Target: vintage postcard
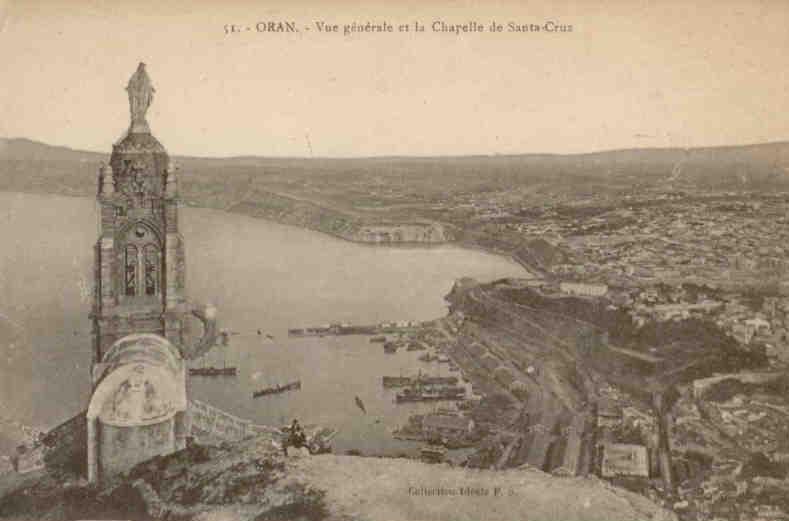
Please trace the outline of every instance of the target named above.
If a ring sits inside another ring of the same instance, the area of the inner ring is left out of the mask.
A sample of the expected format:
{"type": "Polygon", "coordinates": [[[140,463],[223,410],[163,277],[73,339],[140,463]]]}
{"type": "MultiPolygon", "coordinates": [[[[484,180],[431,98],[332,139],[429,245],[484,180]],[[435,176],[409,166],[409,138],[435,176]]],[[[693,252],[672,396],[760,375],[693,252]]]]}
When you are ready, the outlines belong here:
{"type": "Polygon", "coordinates": [[[789,209],[789,3],[781,0],[554,0],[300,1],[0,0],[0,520],[448,521],[789,520],[789,209]]]}

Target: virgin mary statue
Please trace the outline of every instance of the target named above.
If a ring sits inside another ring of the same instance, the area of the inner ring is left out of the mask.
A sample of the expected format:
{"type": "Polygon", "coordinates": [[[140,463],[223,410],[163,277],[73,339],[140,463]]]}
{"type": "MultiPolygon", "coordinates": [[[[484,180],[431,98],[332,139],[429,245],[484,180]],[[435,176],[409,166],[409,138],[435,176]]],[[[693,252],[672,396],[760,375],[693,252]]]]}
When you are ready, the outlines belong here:
{"type": "Polygon", "coordinates": [[[145,118],[146,113],[153,99],[153,95],[155,91],[147,74],[144,63],[140,63],[137,69],[130,79],[126,88],[128,93],[131,119],[130,133],[150,133],[150,129],[145,118]]]}

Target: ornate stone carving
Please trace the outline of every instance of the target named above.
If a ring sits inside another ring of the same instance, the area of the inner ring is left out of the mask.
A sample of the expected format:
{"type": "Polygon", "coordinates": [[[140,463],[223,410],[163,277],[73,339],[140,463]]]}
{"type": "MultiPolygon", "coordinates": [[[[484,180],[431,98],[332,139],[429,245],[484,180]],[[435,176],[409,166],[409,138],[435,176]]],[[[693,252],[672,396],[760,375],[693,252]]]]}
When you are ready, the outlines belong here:
{"type": "Polygon", "coordinates": [[[124,170],[122,178],[122,186],[119,191],[126,195],[133,206],[142,206],[144,200],[154,195],[150,180],[147,171],[146,165],[141,161],[134,161],[127,166],[124,170]]]}

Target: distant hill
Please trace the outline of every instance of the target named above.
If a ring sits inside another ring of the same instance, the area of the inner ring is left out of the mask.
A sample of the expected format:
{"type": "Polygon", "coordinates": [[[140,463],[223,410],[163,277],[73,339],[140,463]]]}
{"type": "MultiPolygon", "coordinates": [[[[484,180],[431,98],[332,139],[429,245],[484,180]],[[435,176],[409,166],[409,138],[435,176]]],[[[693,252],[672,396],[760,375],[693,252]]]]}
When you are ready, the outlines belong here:
{"type": "MultiPolygon", "coordinates": [[[[577,185],[607,183],[634,185],[660,183],[718,189],[789,189],[789,142],[740,146],[684,149],[677,148],[616,150],[584,154],[562,155],[543,154],[447,157],[313,158],[274,158],[258,157],[202,158],[175,156],[184,171],[199,177],[212,176],[223,170],[222,182],[229,182],[228,174],[264,175],[279,182],[280,176],[299,177],[329,176],[338,182],[362,176],[377,175],[385,178],[396,176],[400,179],[428,189],[438,181],[441,189],[466,187],[496,189],[525,182],[555,182],[558,190],[566,183],[577,185]]],[[[92,193],[99,162],[108,159],[110,151],[105,154],[70,149],[21,138],[8,139],[0,138],[0,190],[26,189],[37,191],[46,180],[64,183],[69,192],[92,193]]]]}
{"type": "Polygon", "coordinates": [[[102,160],[105,156],[99,153],[76,150],[70,148],[50,145],[40,142],[24,138],[0,138],[0,160],[61,161],[93,162],[102,160]]]}

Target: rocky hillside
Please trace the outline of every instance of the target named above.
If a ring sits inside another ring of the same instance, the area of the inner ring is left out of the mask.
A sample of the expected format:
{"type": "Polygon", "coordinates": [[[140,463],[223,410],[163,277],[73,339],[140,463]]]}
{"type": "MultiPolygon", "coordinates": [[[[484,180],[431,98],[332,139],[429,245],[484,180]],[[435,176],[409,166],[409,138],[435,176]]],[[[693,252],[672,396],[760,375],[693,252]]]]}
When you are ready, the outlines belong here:
{"type": "Polygon", "coordinates": [[[249,520],[483,520],[539,519],[544,520],[673,520],[674,516],[641,496],[611,487],[597,479],[557,478],[530,468],[514,469],[502,472],[456,468],[445,465],[429,465],[410,460],[328,455],[310,456],[300,453],[285,457],[264,437],[220,447],[196,446],[166,457],[158,457],[137,466],[127,474],[100,488],[91,488],[76,476],[57,470],[23,484],[0,499],[0,516],[4,519],[88,519],[249,520]]]}

